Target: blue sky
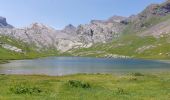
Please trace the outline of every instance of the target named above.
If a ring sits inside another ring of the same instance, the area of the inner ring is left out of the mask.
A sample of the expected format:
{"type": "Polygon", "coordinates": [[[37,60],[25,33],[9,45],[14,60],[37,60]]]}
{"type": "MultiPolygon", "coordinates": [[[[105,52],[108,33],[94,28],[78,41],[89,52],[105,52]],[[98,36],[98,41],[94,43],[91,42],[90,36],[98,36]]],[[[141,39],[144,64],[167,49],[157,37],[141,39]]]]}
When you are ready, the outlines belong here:
{"type": "Polygon", "coordinates": [[[16,27],[23,27],[28,25],[34,22],[39,22],[53,27],[59,29],[63,28],[64,26],[68,24],[72,24],[76,26],[80,24],[90,23],[89,22],[90,20],[95,19],[106,19],[114,15],[128,16],[134,14],[136,14],[143,10],[146,6],[152,3],[160,3],[166,0],[0,0],[0,16],[6,17],[8,22],[16,27]]]}

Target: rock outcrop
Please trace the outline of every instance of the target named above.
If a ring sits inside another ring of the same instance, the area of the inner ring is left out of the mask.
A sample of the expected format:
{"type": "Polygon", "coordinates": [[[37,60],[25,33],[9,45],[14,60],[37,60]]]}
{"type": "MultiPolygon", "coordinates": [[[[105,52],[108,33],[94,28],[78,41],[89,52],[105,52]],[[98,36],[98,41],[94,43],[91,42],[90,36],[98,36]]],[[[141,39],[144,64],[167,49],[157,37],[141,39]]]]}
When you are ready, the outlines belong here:
{"type": "Polygon", "coordinates": [[[13,28],[13,26],[8,24],[6,21],[6,18],[0,16],[0,28],[13,28]]]}
{"type": "Polygon", "coordinates": [[[122,24],[121,21],[125,19],[119,18],[116,16],[115,17],[109,18],[109,19],[105,21],[103,20],[92,20],[90,24],[80,25],[79,25],[77,29],[77,33],[80,38],[82,42],[87,44],[90,43],[105,43],[110,41],[114,39],[115,38],[119,37],[122,34],[120,34],[123,30],[125,28],[125,24],[122,24]]]}
{"type": "MultiPolygon", "coordinates": [[[[167,0],[167,1],[161,4],[152,4],[147,7],[140,13],[136,15],[133,15],[127,18],[120,22],[123,23],[129,26],[127,30],[131,30],[127,32],[130,33],[141,33],[141,31],[146,30],[156,25],[162,23],[160,22],[166,21],[166,20],[170,14],[170,0],[167,0]]],[[[159,34],[161,33],[156,33],[159,34]]],[[[154,31],[153,29],[152,31],[154,31]]],[[[163,31],[162,33],[164,33],[163,31]]]]}
{"type": "Polygon", "coordinates": [[[2,45],[2,48],[12,51],[19,53],[23,53],[23,50],[14,46],[12,46],[8,44],[0,44],[1,47],[2,45]]]}
{"type": "Polygon", "coordinates": [[[70,34],[76,34],[76,27],[71,24],[67,25],[62,31],[62,32],[70,34]]]}

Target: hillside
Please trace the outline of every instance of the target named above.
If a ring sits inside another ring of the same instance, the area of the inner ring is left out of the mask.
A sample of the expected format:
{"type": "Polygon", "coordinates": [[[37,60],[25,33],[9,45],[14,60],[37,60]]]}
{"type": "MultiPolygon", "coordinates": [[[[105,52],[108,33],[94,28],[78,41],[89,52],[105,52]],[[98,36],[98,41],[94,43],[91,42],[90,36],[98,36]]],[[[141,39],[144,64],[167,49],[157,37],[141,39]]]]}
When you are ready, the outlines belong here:
{"type": "Polygon", "coordinates": [[[113,41],[109,43],[101,44],[100,43],[92,46],[93,47],[87,48],[81,48],[77,50],[69,51],[73,54],[77,56],[85,56],[106,57],[123,57],[127,56],[132,57],[138,58],[157,59],[169,59],[170,57],[170,23],[169,25],[170,19],[170,1],[166,2],[158,5],[159,4],[153,4],[147,7],[144,11],[137,15],[128,18],[121,22],[126,24],[125,28],[123,31],[122,36],[113,41]],[[124,55],[126,56],[122,56],[123,55],[124,55]]]}
{"type": "Polygon", "coordinates": [[[65,27],[65,28],[61,30],[57,30],[49,26],[42,24],[38,23],[34,23],[29,26],[21,28],[15,28],[11,25],[6,22],[6,18],[0,17],[0,59],[15,59],[32,58],[42,56],[59,55],[63,55],[68,54],[74,56],[81,56],[104,57],[125,57],[123,58],[130,57],[140,58],[155,59],[169,59],[170,57],[170,2],[169,0],[161,4],[152,4],[145,9],[140,13],[138,15],[134,15],[127,18],[119,16],[113,16],[105,20],[93,20],[88,24],[80,25],[76,27],[70,24],[65,27]]]}

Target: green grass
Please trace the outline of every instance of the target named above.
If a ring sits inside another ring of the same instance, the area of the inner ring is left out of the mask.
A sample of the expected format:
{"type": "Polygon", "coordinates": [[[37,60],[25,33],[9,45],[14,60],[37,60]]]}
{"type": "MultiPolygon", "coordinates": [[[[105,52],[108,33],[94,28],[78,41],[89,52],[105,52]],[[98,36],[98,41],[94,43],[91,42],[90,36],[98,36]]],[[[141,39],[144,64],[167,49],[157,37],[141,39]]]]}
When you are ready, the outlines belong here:
{"type": "Polygon", "coordinates": [[[81,74],[65,76],[56,77],[54,76],[43,76],[33,75],[29,76],[23,75],[0,75],[0,81],[1,79],[0,86],[0,99],[3,100],[168,100],[170,97],[170,73],[168,72],[166,73],[157,73],[149,74],[145,73],[145,74],[138,73],[126,74],[122,75],[100,74],[81,74]]]}
{"type": "Polygon", "coordinates": [[[8,63],[8,61],[4,60],[0,60],[0,64],[8,63]]]}
{"type": "MultiPolygon", "coordinates": [[[[73,50],[69,53],[62,53],[60,54],[59,52],[52,48],[50,50],[44,51],[35,51],[31,49],[25,49],[26,53],[17,53],[4,49],[0,47],[0,60],[22,59],[28,59],[41,57],[52,56],[80,56],[99,57],[105,57],[106,55],[115,54],[129,56],[136,58],[153,59],[170,59],[170,36],[167,36],[169,35],[159,38],[155,38],[151,36],[140,37],[135,35],[129,34],[127,35],[125,35],[109,43],[101,44],[97,44],[89,48],[82,48],[73,50]],[[147,49],[141,52],[142,53],[137,52],[137,48],[138,49],[145,46],[149,46],[150,45],[155,46],[157,47],[147,49]]],[[[24,47],[22,48],[27,48],[25,47],[24,47]]],[[[0,63],[2,62],[1,60],[0,63]]]]}
{"type": "Polygon", "coordinates": [[[1,35],[0,36],[0,42],[3,43],[11,45],[19,48],[23,50],[23,53],[18,53],[5,49],[0,46],[0,63],[3,63],[7,61],[8,60],[24,59],[29,59],[42,57],[53,56],[61,55],[61,53],[60,55],[58,50],[57,52],[57,50],[53,48],[49,48],[48,50],[36,50],[36,46],[35,48],[34,44],[28,45],[30,44],[25,43],[20,40],[17,40],[7,36],[1,35]]]}
{"type": "Polygon", "coordinates": [[[74,49],[71,53],[74,55],[79,56],[86,56],[99,57],[103,57],[106,55],[110,54],[114,54],[130,56],[136,58],[154,59],[170,59],[170,42],[168,42],[170,38],[169,38],[170,36],[166,36],[159,38],[155,38],[151,36],[140,37],[135,35],[129,34],[127,35],[125,35],[118,39],[113,41],[113,42],[102,44],[97,44],[89,48],[82,48],[75,50],[74,49]],[[145,46],[151,46],[155,46],[155,47],[144,50],[143,51],[139,53],[137,50],[145,46]]]}

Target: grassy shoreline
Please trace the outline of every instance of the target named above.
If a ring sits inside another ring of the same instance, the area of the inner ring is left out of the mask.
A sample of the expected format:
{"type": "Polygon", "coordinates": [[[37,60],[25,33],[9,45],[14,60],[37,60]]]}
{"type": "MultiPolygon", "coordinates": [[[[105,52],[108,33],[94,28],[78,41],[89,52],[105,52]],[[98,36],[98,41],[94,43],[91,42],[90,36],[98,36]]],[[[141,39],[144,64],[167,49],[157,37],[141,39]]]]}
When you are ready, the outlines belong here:
{"type": "Polygon", "coordinates": [[[10,63],[9,62],[8,60],[0,60],[0,64],[10,63]]]}
{"type": "MultiPolygon", "coordinates": [[[[59,56],[58,55],[54,56],[56,55],[53,55],[49,56],[40,56],[29,58],[22,58],[16,59],[18,58],[14,59],[0,59],[0,64],[10,63],[9,62],[9,61],[14,60],[23,60],[34,59],[48,57],[90,57],[88,56],[61,56],[63,55],[59,56]]],[[[136,58],[124,58],[127,59],[135,59],[148,60],[152,60],[166,62],[166,64],[169,60],[170,61],[169,59],[163,59],[149,58],[140,58],[134,57],[136,58]]],[[[94,58],[108,58],[106,57],[99,57],[91,56],[94,58]]]]}
{"type": "Polygon", "coordinates": [[[0,83],[0,99],[3,100],[12,100],[16,99],[19,100],[31,100],[29,99],[38,100],[58,100],[56,99],[63,100],[152,100],[168,100],[170,97],[170,72],[165,72],[163,73],[148,73],[142,74],[144,73],[132,73],[119,75],[107,74],[81,74],[62,76],[56,76],[34,75],[0,75],[1,82],[0,83]]]}

